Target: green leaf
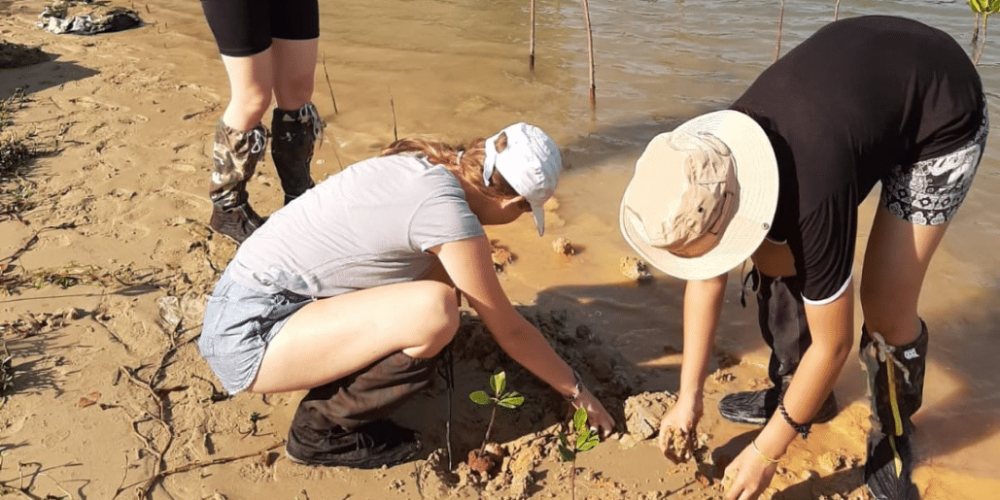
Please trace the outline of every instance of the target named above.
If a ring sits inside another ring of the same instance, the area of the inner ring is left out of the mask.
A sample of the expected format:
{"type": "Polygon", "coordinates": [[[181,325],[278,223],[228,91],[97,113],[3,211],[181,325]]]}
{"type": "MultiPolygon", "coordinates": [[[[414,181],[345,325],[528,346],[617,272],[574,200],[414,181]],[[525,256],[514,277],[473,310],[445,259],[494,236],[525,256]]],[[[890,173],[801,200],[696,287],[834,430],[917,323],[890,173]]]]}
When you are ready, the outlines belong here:
{"type": "Polygon", "coordinates": [[[559,453],[562,460],[567,462],[571,462],[575,460],[575,452],[567,447],[559,444],[558,449],[559,453]]]}
{"type": "Polygon", "coordinates": [[[1000,0],[989,0],[988,11],[990,13],[997,13],[1000,9],[1000,0]]]}
{"type": "Polygon", "coordinates": [[[520,406],[524,403],[525,398],[517,392],[506,393],[498,402],[498,405],[508,409],[512,409],[516,408],[520,406]]]}
{"type": "Polygon", "coordinates": [[[591,433],[589,429],[582,429],[577,436],[575,446],[577,450],[580,450],[583,444],[587,442],[591,438],[591,433]]]}
{"type": "Polygon", "coordinates": [[[558,432],[557,436],[559,440],[562,445],[568,447],[569,443],[567,437],[562,432],[558,432]]]}
{"type": "Polygon", "coordinates": [[[489,395],[484,391],[480,390],[474,392],[469,395],[470,399],[477,404],[487,406],[485,405],[489,405],[490,400],[489,395]]]}
{"type": "Polygon", "coordinates": [[[491,376],[490,381],[490,386],[493,391],[495,395],[499,396],[504,393],[506,385],[506,377],[504,371],[501,370],[491,376]]]}
{"type": "Polygon", "coordinates": [[[969,0],[970,7],[974,13],[982,14],[988,9],[989,5],[989,0],[969,0]]]}
{"type": "Polygon", "coordinates": [[[581,407],[582,408],[577,409],[575,413],[573,418],[574,424],[574,428],[577,432],[581,432],[586,426],[588,418],[587,412],[585,408],[581,407]]]}
{"type": "Polygon", "coordinates": [[[598,436],[594,435],[587,440],[583,443],[578,445],[577,447],[579,451],[587,451],[595,447],[599,442],[598,436]]]}

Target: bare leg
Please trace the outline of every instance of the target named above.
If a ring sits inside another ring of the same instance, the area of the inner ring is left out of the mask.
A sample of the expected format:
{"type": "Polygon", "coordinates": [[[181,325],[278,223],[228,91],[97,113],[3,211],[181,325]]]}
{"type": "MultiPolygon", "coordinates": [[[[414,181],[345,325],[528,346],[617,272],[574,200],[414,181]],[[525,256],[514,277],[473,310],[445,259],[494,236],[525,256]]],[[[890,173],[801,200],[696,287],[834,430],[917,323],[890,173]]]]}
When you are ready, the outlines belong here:
{"type": "Polygon", "coordinates": [[[875,216],[865,256],[860,293],[865,322],[869,330],[880,333],[890,345],[904,345],[913,341],[921,334],[921,325],[917,310],[918,301],[923,281],[930,261],[946,231],[948,223],[932,226],[916,225],[892,215],[885,207],[880,205],[875,216]]]}
{"type": "Polygon", "coordinates": [[[304,40],[290,40],[274,38],[272,48],[274,59],[273,71],[274,93],[278,108],[289,111],[296,110],[311,101],[314,88],[314,79],[318,48],[318,39],[304,40]]]}
{"type": "Polygon", "coordinates": [[[231,91],[231,99],[223,115],[223,122],[228,126],[238,131],[247,131],[260,123],[271,103],[271,97],[274,86],[274,47],[249,57],[234,57],[223,55],[222,59],[228,75],[231,91]]]}
{"type": "Polygon", "coordinates": [[[261,367],[249,391],[266,393],[289,391],[316,387],[349,375],[390,354],[399,351],[414,358],[431,358],[449,343],[456,333],[459,320],[457,299],[453,288],[438,282],[419,281],[384,286],[350,293],[317,301],[305,306],[292,316],[266,349],[261,367]]]}

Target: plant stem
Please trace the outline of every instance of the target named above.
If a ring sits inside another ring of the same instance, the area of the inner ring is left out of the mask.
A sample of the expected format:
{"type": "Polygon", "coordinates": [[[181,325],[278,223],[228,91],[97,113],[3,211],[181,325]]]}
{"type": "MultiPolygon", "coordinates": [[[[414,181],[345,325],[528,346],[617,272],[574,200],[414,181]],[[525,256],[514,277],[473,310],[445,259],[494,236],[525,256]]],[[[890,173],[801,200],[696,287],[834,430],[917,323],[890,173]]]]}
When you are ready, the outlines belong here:
{"type": "Polygon", "coordinates": [[[529,70],[533,71],[535,63],[535,22],[536,0],[531,0],[530,7],[530,38],[529,61],[529,70]]]}
{"type": "Polygon", "coordinates": [[[984,50],[987,39],[988,33],[988,21],[989,15],[985,14],[983,20],[983,38],[981,43],[977,54],[974,61],[974,65],[978,66],[978,64],[984,50]]]}
{"type": "Polygon", "coordinates": [[[976,13],[974,30],[972,37],[972,43],[974,50],[978,39],[980,28],[980,20],[981,14],[976,13]]]}
{"type": "Polygon", "coordinates": [[[774,57],[774,61],[777,61],[779,57],[782,37],[782,33],[784,10],[785,4],[784,0],[781,0],[780,4],[779,21],[777,37],[775,52],[774,57]]]}
{"type": "Polygon", "coordinates": [[[836,0],[835,6],[834,21],[838,20],[839,16],[839,12],[840,0],[836,0]]]}
{"type": "Polygon", "coordinates": [[[575,500],[575,468],[576,470],[575,463],[575,454],[574,459],[571,463],[571,473],[570,477],[571,487],[571,500],[575,500]]]}
{"type": "Polygon", "coordinates": [[[496,412],[496,405],[494,404],[492,409],[490,421],[480,450],[480,457],[484,453],[486,444],[487,444],[494,421],[496,412]]]}
{"type": "Polygon", "coordinates": [[[594,57],[593,42],[591,21],[589,9],[589,4],[588,0],[583,0],[583,2],[588,40],[589,73],[590,87],[589,95],[591,107],[592,111],[596,106],[595,66],[594,57]]]}

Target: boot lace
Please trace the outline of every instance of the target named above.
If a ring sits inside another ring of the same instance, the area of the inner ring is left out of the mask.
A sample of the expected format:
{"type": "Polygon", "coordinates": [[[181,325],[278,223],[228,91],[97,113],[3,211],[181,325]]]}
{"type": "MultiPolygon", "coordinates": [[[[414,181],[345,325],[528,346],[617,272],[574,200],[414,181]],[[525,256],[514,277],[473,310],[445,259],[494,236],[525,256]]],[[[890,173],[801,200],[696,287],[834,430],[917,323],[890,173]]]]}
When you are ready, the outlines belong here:
{"type": "Polygon", "coordinates": [[[869,330],[869,334],[874,341],[876,346],[876,351],[878,358],[881,362],[886,362],[887,359],[892,361],[900,370],[903,374],[904,380],[907,384],[910,384],[909,377],[909,371],[903,363],[897,359],[894,353],[898,350],[897,347],[888,344],[882,335],[878,332],[869,330]]]}
{"type": "Polygon", "coordinates": [[[251,154],[257,154],[263,151],[266,147],[268,137],[266,131],[261,127],[257,127],[248,132],[248,140],[251,144],[251,154]]]}
{"type": "Polygon", "coordinates": [[[313,103],[309,102],[302,106],[299,110],[299,114],[298,119],[303,123],[311,123],[314,137],[317,141],[321,137],[326,124],[322,120],[319,115],[318,111],[313,103]]]}

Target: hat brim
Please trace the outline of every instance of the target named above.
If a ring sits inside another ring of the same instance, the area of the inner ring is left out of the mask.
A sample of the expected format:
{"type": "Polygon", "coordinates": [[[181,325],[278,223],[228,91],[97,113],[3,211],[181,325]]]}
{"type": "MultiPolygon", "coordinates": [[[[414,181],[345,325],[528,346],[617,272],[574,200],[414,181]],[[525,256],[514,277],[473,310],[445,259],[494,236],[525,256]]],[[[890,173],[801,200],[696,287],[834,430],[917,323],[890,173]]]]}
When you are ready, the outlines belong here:
{"type": "Polygon", "coordinates": [[[763,241],[771,227],[778,200],[779,179],[776,159],[771,145],[764,130],[750,117],[737,111],[723,110],[699,116],[684,123],[675,129],[690,133],[709,132],[728,146],[734,158],[739,189],[739,205],[717,246],[701,256],[688,258],[675,255],[666,250],[648,244],[627,224],[625,206],[634,177],[626,190],[620,210],[620,229],[627,242],[646,261],[668,275],[687,280],[700,280],[709,279],[726,273],[750,257],[763,241]]]}

